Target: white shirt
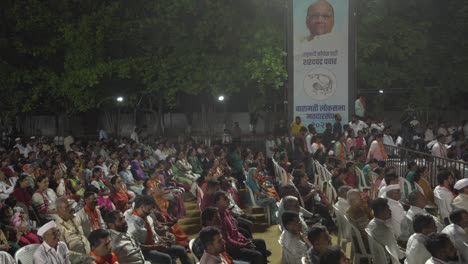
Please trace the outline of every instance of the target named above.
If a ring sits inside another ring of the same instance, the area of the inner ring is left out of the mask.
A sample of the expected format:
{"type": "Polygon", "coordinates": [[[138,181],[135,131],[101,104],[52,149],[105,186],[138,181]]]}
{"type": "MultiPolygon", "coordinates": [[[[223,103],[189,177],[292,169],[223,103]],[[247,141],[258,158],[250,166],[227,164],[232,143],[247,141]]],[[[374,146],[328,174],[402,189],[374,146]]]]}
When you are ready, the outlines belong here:
{"type": "Polygon", "coordinates": [[[139,144],[139,138],[138,133],[134,131],[130,136],[130,138],[138,144],[139,144]]]}
{"type": "Polygon", "coordinates": [[[385,127],[383,124],[384,123],[377,123],[379,124],[373,123],[372,123],[370,127],[371,129],[375,129],[374,128],[380,133],[382,132],[385,127]]]}
{"type": "Polygon", "coordinates": [[[70,261],[68,257],[69,251],[65,243],[61,241],[59,241],[56,249],[51,247],[44,241],[35,252],[33,256],[33,263],[36,264],[70,264],[70,261]]]}
{"type": "Polygon", "coordinates": [[[272,150],[276,148],[276,144],[274,140],[268,140],[267,138],[266,143],[266,153],[265,151],[266,157],[271,159],[272,158],[274,154],[274,150],[272,150]]]}
{"type": "Polygon", "coordinates": [[[406,216],[410,221],[412,225],[412,223],[414,220],[415,215],[419,214],[430,215],[434,220],[437,228],[437,232],[441,232],[444,227],[437,217],[434,216],[426,212],[425,210],[415,206],[411,206],[409,210],[407,211],[406,216]]]}
{"type": "MultiPolygon", "coordinates": [[[[125,212],[125,218],[128,224],[128,229],[127,233],[133,237],[137,243],[141,244],[145,244],[148,231],[146,227],[145,220],[140,217],[133,214],[133,208],[131,208],[125,212]]],[[[153,219],[149,216],[147,216],[146,219],[148,222],[150,227],[153,234],[153,239],[155,243],[159,243],[160,239],[154,228],[154,226],[153,219]]]]}
{"type": "Polygon", "coordinates": [[[306,255],[308,249],[306,244],[295,235],[288,231],[284,230],[281,235],[279,241],[282,246],[283,250],[282,260],[282,264],[301,263],[301,258],[306,255]]]}
{"type": "Polygon", "coordinates": [[[101,129],[99,132],[99,140],[106,139],[108,138],[107,132],[105,130],[101,129]]]}
{"type": "Polygon", "coordinates": [[[435,139],[434,135],[433,130],[428,128],[429,129],[426,129],[424,138],[425,142],[431,141],[435,139]]]}
{"type": "Polygon", "coordinates": [[[452,204],[453,206],[458,208],[467,210],[468,212],[468,195],[466,194],[461,193],[453,200],[452,204]]]}
{"type": "Polygon", "coordinates": [[[323,150],[325,150],[325,148],[323,144],[313,143],[311,147],[311,152],[312,150],[311,154],[315,154],[319,149],[319,148],[323,150]]]}
{"type": "Polygon", "coordinates": [[[383,137],[383,144],[385,145],[396,146],[394,141],[392,137],[392,136],[384,134],[383,137]]]}
{"type": "Polygon", "coordinates": [[[446,262],[436,258],[432,257],[426,261],[425,264],[447,264],[450,262],[446,262]]]}
{"type": "Polygon", "coordinates": [[[354,137],[356,137],[358,131],[363,130],[366,128],[368,128],[368,125],[364,122],[360,120],[359,119],[357,123],[350,122],[349,124],[350,128],[354,131],[354,137]]]}
{"type": "Polygon", "coordinates": [[[167,157],[167,155],[162,151],[158,148],[154,153],[155,154],[158,161],[162,161],[166,159],[167,157]]]}
{"type": "Polygon", "coordinates": [[[316,135],[313,135],[309,133],[306,137],[306,141],[307,151],[312,154],[313,154],[312,149],[312,137],[316,135]]]}
{"type": "Polygon", "coordinates": [[[401,228],[401,224],[404,219],[405,215],[405,212],[402,205],[401,206],[400,202],[387,197],[388,203],[389,206],[392,213],[392,227],[393,233],[395,236],[395,238],[399,238],[402,233],[401,228]]]}
{"type": "Polygon", "coordinates": [[[428,238],[424,235],[420,233],[415,233],[409,238],[407,243],[405,264],[424,264],[427,260],[431,258],[431,255],[426,248],[424,244],[427,239],[428,238]]]}
{"type": "Polygon", "coordinates": [[[434,195],[436,198],[436,203],[438,202],[437,197],[439,199],[441,204],[437,204],[438,207],[441,214],[444,219],[449,217],[450,212],[453,210],[451,203],[452,203],[454,197],[453,196],[452,192],[446,188],[439,185],[435,187],[434,191],[434,195]]]}
{"type": "MultiPolygon", "coordinates": [[[[391,251],[392,251],[394,255],[398,255],[398,258],[401,259],[405,257],[405,254],[400,250],[395,237],[390,226],[392,226],[387,222],[377,218],[373,218],[369,223],[367,227],[372,235],[376,241],[382,245],[383,247],[388,246],[391,251]]],[[[381,259],[375,262],[378,263],[383,263],[385,262],[381,259]]]]}
{"type": "Polygon", "coordinates": [[[444,144],[440,143],[441,142],[437,142],[432,146],[431,153],[432,155],[438,157],[447,158],[447,150],[444,144]]]}
{"type": "Polygon", "coordinates": [[[459,226],[454,224],[450,224],[442,230],[442,233],[444,233],[448,235],[456,248],[457,248],[460,257],[463,258],[464,262],[462,263],[468,263],[468,247],[464,245],[464,242],[468,242],[468,234],[466,234],[465,230],[459,226]]]}

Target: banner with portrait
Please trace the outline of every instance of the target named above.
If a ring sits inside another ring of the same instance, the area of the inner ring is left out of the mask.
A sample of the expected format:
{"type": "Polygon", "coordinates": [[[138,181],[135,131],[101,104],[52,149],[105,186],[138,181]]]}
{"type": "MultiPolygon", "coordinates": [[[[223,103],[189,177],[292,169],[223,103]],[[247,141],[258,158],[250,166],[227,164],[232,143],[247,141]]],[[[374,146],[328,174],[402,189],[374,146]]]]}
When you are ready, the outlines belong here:
{"type": "Polygon", "coordinates": [[[348,108],[349,90],[348,83],[349,67],[348,63],[349,55],[348,44],[349,18],[349,0],[293,0],[293,74],[294,78],[293,107],[294,117],[300,116],[305,125],[313,124],[318,132],[323,132],[327,123],[333,124],[335,114],[342,114],[342,124],[346,124],[348,117],[348,108]]]}

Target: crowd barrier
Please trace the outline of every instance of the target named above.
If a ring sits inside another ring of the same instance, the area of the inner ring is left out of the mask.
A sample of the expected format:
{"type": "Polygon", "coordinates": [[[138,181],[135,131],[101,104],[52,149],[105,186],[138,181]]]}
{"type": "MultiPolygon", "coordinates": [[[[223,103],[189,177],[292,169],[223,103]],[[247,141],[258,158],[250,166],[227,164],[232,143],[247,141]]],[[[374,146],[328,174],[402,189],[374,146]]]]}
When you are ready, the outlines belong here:
{"type": "Polygon", "coordinates": [[[460,174],[456,175],[459,178],[468,178],[468,163],[461,161],[450,159],[437,157],[432,155],[428,153],[420,152],[410,149],[387,145],[384,145],[386,151],[389,157],[386,161],[386,166],[394,166],[396,169],[399,176],[404,177],[408,170],[408,162],[415,161],[418,166],[425,166],[429,171],[428,180],[433,186],[437,185],[437,175],[440,167],[442,167],[456,170],[460,174]]]}

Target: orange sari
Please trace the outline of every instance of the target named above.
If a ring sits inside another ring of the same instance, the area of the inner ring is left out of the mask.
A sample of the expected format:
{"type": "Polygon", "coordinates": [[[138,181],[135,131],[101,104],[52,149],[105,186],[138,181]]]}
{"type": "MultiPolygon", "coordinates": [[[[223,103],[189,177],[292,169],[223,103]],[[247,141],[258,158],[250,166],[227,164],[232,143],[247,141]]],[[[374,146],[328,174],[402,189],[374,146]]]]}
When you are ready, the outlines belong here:
{"type": "MultiPolygon", "coordinates": [[[[154,194],[153,197],[158,205],[162,213],[167,214],[168,214],[167,210],[169,206],[169,201],[166,201],[168,200],[162,198],[160,195],[156,194],[154,194]]],[[[159,188],[160,184],[158,181],[150,179],[146,182],[147,187],[156,189],[158,192],[161,191],[160,186],[159,188]]]]}

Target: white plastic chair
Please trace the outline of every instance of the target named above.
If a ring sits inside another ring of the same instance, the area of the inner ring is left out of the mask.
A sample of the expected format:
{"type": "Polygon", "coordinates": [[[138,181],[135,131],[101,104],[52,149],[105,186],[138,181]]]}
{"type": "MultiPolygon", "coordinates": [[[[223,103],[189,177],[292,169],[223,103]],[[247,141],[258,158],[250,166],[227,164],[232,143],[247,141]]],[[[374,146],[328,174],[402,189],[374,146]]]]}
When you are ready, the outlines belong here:
{"type": "Polygon", "coordinates": [[[372,256],[367,250],[363,241],[362,238],[360,231],[353,225],[351,223],[345,214],[343,216],[346,222],[347,226],[349,226],[351,231],[351,238],[355,238],[352,241],[351,253],[351,257],[352,259],[354,255],[354,263],[360,263],[361,259],[366,259],[371,260],[372,256]],[[357,250],[358,248],[359,252],[357,250]]]}
{"type": "Polygon", "coordinates": [[[190,250],[192,253],[192,254],[194,257],[196,263],[199,263],[199,260],[193,251],[193,247],[195,240],[196,239],[191,239],[189,242],[189,246],[190,250]]]}
{"type": "Polygon", "coordinates": [[[33,256],[38,247],[42,244],[30,244],[19,249],[15,254],[15,260],[17,263],[26,264],[33,264],[33,256]]]}
{"type": "MultiPolygon", "coordinates": [[[[333,207],[336,216],[338,229],[337,239],[337,243],[346,253],[347,244],[351,242],[350,230],[344,217],[344,215],[334,204],[333,207]]],[[[353,257],[351,254],[351,258],[353,257]]]]}
{"type": "Polygon", "coordinates": [[[375,239],[372,235],[369,229],[366,228],[365,231],[367,234],[370,249],[372,257],[373,263],[389,263],[387,259],[386,252],[383,246],[375,240],[375,239]]]}
{"type": "Polygon", "coordinates": [[[268,225],[272,225],[271,224],[270,208],[268,205],[264,207],[257,205],[254,194],[251,188],[247,185],[245,181],[244,180],[244,184],[250,195],[250,198],[252,205],[253,208],[264,208],[268,225]]]}
{"type": "Polygon", "coordinates": [[[325,193],[327,197],[329,202],[332,204],[334,204],[337,197],[337,193],[331,182],[331,180],[330,180],[326,182],[326,193],[325,193]]]}
{"type": "Polygon", "coordinates": [[[390,256],[392,264],[400,264],[400,262],[397,256],[395,256],[387,245],[385,245],[385,247],[386,253],[390,256]]]}

